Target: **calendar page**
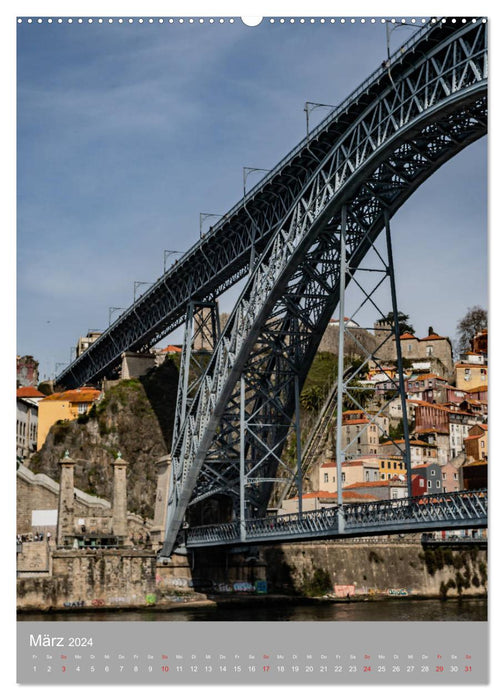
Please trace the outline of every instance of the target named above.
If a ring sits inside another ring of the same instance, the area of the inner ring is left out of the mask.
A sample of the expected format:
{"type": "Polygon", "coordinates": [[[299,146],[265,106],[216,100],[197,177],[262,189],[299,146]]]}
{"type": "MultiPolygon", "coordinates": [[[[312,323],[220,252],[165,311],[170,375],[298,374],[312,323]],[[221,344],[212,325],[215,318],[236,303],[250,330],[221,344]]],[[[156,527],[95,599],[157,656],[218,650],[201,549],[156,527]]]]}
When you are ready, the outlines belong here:
{"type": "Polygon", "coordinates": [[[16,23],[17,169],[16,566],[17,683],[22,686],[133,685],[371,685],[482,686],[489,683],[488,596],[488,476],[487,96],[489,19],[477,15],[353,15],[349,5],[341,16],[299,10],[255,16],[210,11],[176,14],[94,10],[68,15],[19,13],[16,23]]]}

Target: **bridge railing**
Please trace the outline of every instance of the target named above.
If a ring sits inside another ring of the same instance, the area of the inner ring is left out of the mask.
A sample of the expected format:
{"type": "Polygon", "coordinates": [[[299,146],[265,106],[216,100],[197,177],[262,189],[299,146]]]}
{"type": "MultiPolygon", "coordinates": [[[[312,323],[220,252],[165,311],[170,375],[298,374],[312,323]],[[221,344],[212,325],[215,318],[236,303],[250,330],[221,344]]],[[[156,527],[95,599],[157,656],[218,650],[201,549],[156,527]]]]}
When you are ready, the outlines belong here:
{"type": "MultiPolygon", "coordinates": [[[[288,538],[294,536],[320,536],[325,533],[340,534],[340,512],[344,531],[366,530],[380,525],[395,526],[399,532],[402,526],[416,523],[428,526],[436,523],[481,521],[487,517],[487,490],[479,490],[427,495],[367,503],[361,502],[291,514],[274,515],[247,520],[245,524],[245,540],[288,538]]],[[[186,530],[186,544],[212,543],[221,544],[240,542],[240,521],[228,523],[193,527],[186,530]]]]}

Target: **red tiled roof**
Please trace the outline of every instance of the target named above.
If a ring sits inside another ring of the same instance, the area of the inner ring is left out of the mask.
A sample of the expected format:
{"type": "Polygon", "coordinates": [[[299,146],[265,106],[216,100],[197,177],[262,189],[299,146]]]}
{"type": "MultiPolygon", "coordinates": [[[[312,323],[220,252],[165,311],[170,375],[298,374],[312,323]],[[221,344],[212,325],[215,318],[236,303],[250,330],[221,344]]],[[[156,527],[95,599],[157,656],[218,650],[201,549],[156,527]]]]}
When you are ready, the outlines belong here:
{"type": "MultiPolygon", "coordinates": [[[[302,498],[333,498],[337,497],[335,492],[321,491],[316,491],[318,492],[313,492],[307,493],[302,495],[302,498]]],[[[293,500],[297,500],[296,496],[293,500]]]]}
{"type": "MultiPolygon", "coordinates": [[[[417,440],[410,440],[410,445],[422,446],[427,447],[433,447],[427,443],[423,441],[417,440]]],[[[384,445],[402,444],[406,441],[403,438],[402,440],[388,441],[384,443],[382,443],[382,447],[384,445]]],[[[381,457],[386,457],[388,460],[388,457],[384,455],[381,457]]]]}
{"type": "Polygon", "coordinates": [[[464,393],[477,393],[485,391],[488,391],[488,386],[486,385],[481,385],[472,389],[462,390],[466,392],[464,393]]]}
{"type": "Polygon", "coordinates": [[[409,399],[407,401],[411,403],[413,403],[419,406],[430,407],[432,407],[441,410],[448,410],[443,407],[443,404],[435,404],[421,400],[417,400],[409,399]]]}
{"type": "Polygon", "coordinates": [[[407,400],[409,401],[418,405],[418,406],[431,407],[441,411],[447,412],[452,414],[472,416],[473,414],[467,412],[461,411],[455,408],[450,408],[451,404],[449,402],[445,404],[432,404],[428,402],[417,400],[418,401],[412,400],[407,400]]]}
{"type": "Polygon", "coordinates": [[[469,416],[473,416],[473,414],[469,412],[463,411],[454,408],[451,408],[447,409],[450,414],[462,415],[469,416]]]}
{"type": "Polygon", "coordinates": [[[426,373],[428,374],[417,375],[419,376],[415,378],[417,379],[411,379],[411,381],[423,380],[430,379],[437,379],[447,383],[447,380],[440,376],[435,374],[436,373],[426,373]]]}
{"type": "Polygon", "coordinates": [[[80,388],[52,394],[46,397],[42,401],[56,401],[54,400],[68,401],[71,403],[87,403],[95,401],[100,395],[102,391],[88,387],[80,388]]]}
{"type": "Polygon", "coordinates": [[[400,337],[401,341],[403,339],[413,339],[417,340],[417,338],[413,335],[410,333],[407,332],[403,334],[400,337]]]}
{"type": "Polygon", "coordinates": [[[371,422],[367,419],[352,419],[348,420],[343,420],[343,425],[347,426],[348,425],[367,424],[371,422]]]}
{"type": "MultiPolygon", "coordinates": [[[[353,484],[347,487],[344,487],[343,494],[343,500],[354,498],[374,500],[378,500],[375,495],[356,492],[351,490],[355,484],[353,484]]],[[[315,495],[320,498],[326,498],[337,499],[337,492],[329,493],[328,496],[319,496],[319,494],[328,493],[326,492],[316,492],[315,495]]]]}
{"type": "Polygon", "coordinates": [[[30,386],[25,387],[21,387],[16,390],[16,394],[17,398],[35,398],[44,397],[45,395],[34,387],[30,386]]]}
{"type": "Polygon", "coordinates": [[[345,491],[343,494],[343,500],[347,499],[354,498],[361,500],[363,499],[370,500],[378,500],[376,496],[375,495],[362,493],[351,491],[345,491]]]}
{"type": "Polygon", "coordinates": [[[171,353],[180,353],[182,352],[182,348],[178,346],[174,345],[168,345],[167,347],[162,349],[162,352],[171,353]]]}
{"type": "Polygon", "coordinates": [[[433,333],[424,338],[418,340],[423,341],[447,339],[447,337],[441,336],[435,333],[433,333]]]}

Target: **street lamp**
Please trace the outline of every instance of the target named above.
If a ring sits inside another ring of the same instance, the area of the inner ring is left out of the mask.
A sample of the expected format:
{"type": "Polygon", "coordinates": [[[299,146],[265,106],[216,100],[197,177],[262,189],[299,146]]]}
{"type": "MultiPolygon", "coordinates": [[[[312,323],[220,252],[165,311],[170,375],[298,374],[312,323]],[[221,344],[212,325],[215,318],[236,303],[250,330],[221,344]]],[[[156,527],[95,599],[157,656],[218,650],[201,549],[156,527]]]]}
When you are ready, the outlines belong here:
{"type": "Polygon", "coordinates": [[[403,27],[410,27],[416,29],[420,28],[416,24],[408,23],[403,19],[399,24],[393,19],[389,20],[385,20],[386,34],[387,57],[388,63],[387,67],[389,67],[391,57],[390,50],[390,39],[392,32],[396,29],[403,27]]]}
{"type": "Polygon", "coordinates": [[[166,271],[166,259],[172,255],[179,254],[183,254],[183,251],[171,250],[164,250],[164,274],[166,271]]]}
{"type": "Polygon", "coordinates": [[[244,198],[245,200],[246,190],[246,183],[248,178],[251,173],[256,172],[270,172],[270,169],[257,168],[249,167],[243,167],[243,188],[244,198]]]}
{"type": "Polygon", "coordinates": [[[249,268],[250,274],[254,268],[255,260],[255,246],[256,228],[256,224],[254,220],[248,211],[246,205],[246,183],[248,178],[250,174],[257,172],[271,172],[267,169],[248,167],[243,167],[243,207],[245,212],[250,219],[253,225],[253,230],[251,246],[250,260],[249,264],[249,268]]]}
{"type": "Polygon", "coordinates": [[[66,365],[67,364],[63,362],[59,362],[55,364],[55,379],[58,374],[58,368],[61,367],[65,367],[66,365]]]}
{"type": "Polygon", "coordinates": [[[109,307],[109,327],[111,324],[111,317],[114,312],[125,309],[125,307],[109,307]]]}
{"type": "Polygon", "coordinates": [[[204,237],[203,236],[202,229],[202,225],[204,221],[208,218],[214,217],[219,218],[223,218],[221,217],[225,215],[218,214],[206,213],[200,213],[200,238],[204,237]]]}
{"type": "Polygon", "coordinates": [[[323,103],[316,103],[308,101],[305,103],[304,110],[306,114],[306,121],[307,141],[309,138],[309,114],[314,110],[320,108],[328,108],[333,109],[337,106],[323,103]]]}
{"type": "Polygon", "coordinates": [[[386,39],[387,59],[383,61],[382,66],[387,69],[388,74],[393,87],[397,92],[395,84],[391,74],[390,65],[391,60],[390,45],[390,39],[392,32],[396,29],[403,27],[408,27],[418,29],[417,24],[408,23],[403,20],[402,19],[401,23],[396,23],[394,19],[390,20],[384,20],[385,24],[386,32],[386,39]]]}
{"type": "Polygon", "coordinates": [[[136,292],[139,286],[146,285],[151,285],[154,283],[150,282],[134,281],[134,303],[136,300],[136,292]]]}

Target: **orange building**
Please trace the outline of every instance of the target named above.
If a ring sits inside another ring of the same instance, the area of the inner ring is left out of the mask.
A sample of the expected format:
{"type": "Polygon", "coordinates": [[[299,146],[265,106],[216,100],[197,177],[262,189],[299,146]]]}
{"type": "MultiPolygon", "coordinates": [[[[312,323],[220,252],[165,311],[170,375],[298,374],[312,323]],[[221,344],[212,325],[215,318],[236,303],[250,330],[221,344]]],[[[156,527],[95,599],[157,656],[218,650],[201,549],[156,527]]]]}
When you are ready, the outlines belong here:
{"type": "Polygon", "coordinates": [[[59,420],[74,420],[81,415],[86,414],[101,395],[101,391],[90,387],[81,387],[81,388],[55,393],[48,396],[40,401],[38,407],[38,424],[37,451],[41,448],[45,441],[51,427],[59,420]]]}
{"type": "Polygon", "coordinates": [[[488,426],[484,424],[478,424],[471,427],[469,431],[468,437],[464,439],[465,450],[467,457],[473,461],[478,462],[487,459],[488,453],[488,426]]]}

